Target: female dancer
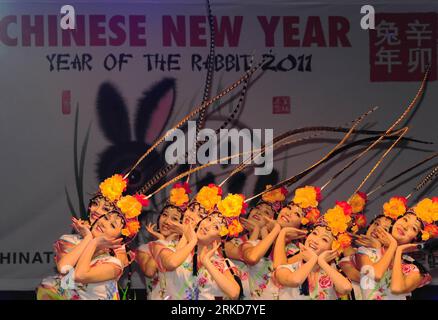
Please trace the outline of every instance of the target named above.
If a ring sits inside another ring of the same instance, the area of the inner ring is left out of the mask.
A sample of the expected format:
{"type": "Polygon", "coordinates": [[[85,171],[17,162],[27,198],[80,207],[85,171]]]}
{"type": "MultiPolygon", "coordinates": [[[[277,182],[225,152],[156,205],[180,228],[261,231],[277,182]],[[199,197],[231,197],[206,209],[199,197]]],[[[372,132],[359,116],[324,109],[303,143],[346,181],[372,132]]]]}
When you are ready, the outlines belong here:
{"type": "MultiPolygon", "coordinates": [[[[385,239],[380,239],[377,230],[381,226],[387,233],[390,229],[393,221],[383,215],[379,215],[372,220],[365,233],[358,236],[354,243],[359,246],[371,247],[377,249],[390,244],[388,243],[381,243],[385,239]]],[[[352,247],[351,247],[344,250],[342,259],[340,259],[339,264],[343,272],[349,279],[352,282],[355,300],[362,300],[362,294],[360,286],[360,277],[361,279],[360,271],[356,259],[356,255],[357,249],[352,247]]]]}
{"type": "MultiPolygon", "coordinates": [[[[221,235],[225,226],[222,220],[223,216],[215,209],[220,201],[221,192],[217,186],[209,185],[201,189],[196,198],[200,207],[213,210],[198,223],[196,233],[191,222],[182,225],[183,235],[180,241],[185,245],[167,246],[158,244],[152,248],[152,253],[160,273],[164,273],[166,278],[172,278],[175,285],[171,288],[167,288],[167,294],[165,299],[182,299],[187,300],[210,299],[217,297],[237,298],[239,294],[239,287],[228,267],[229,263],[218,253],[217,241],[221,239],[221,235]]],[[[175,228],[179,228],[178,223],[169,222],[175,228]]]]}
{"type": "Polygon", "coordinates": [[[340,251],[350,245],[349,237],[344,236],[348,226],[351,207],[345,202],[338,202],[335,207],[327,211],[322,222],[318,223],[307,237],[304,244],[299,244],[300,252],[290,260],[288,264],[279,265],[274,274],[275,278],[280,285],[284,286],[284,295],[291,299],[333,300],[338,298],[343,295],[348,294],[352,289],[350,281],[339,272],[334,261],[338,256],[340,251]]]}
{"type": "Polygon", "coordinates": [[[90,228],[77,220],[73,219],[73,226],[84,236],[76,235],[64,235],[55,243],[56,263],[58,274],[44,279],[37,289],[37,298],[43,300],[58,299],[62,300],[93,299],[119,299],[117,281],[123,270],[123,266],[120,260],[113,255],[110,251],[133,239],[139,230],[139,224],[137,217],[141,212],[142,204],[146,204],[140,196],[121,196],[128,182],[119,175],[114,175],[100,184],[100,194],[112,205],[105,214],[96,219],[90,228]]]}
{"type": "MultiPolygon", "coordinates": [[[[274,243],[283,226],[284,227],[290,226],[291,229],[288,235],[287,243],[282,246],[284,253],[292,254],[299,250],[293,241],[298,238],[303,236],[307,233],[296,228],[301,225],[301,215],[297,213],[291,206],[281,209],[281,203],[285,198],[287,191],[283,188],[279,188],[263,194],[261,205],[265,206],[263,211],[256,207],[251,210],[246,221],[250,224],[254,224],[255,227],[249,239],[241,238],[237,241],[227,243],[226,248],[227,256],[237,261],[242,268],[244,275],[248,274],[248,283],[243,282],[244,292],[245,296],[248,296],[248,289],[252,299],[278,299],[279,295],[279,288],[272,281],[271,277],[274,269],[272,249],[274,243]],[[259,238],[254,237],[257,231],[259,238]],[[278,210],[280,212],[277,217],[278,210]]],[[[268,185],[267,190],[272,186],[268,185]]]]}
{"type": "Polygon", "coordinates": [[[237,274],[236,268],[230,260],[224,257],[223,251],[218,249],[222,247],[227,239],[238,236],[243,230],[243,226],[240,224],[239,217],[245,210],[244,199],[243,195],[230,194],[217,204],[217,209],[199,223],[196,234],[198,241],[197,247],[195,249],[193,259],[193,274],[195,278],[195,290],[197,299],[202,300],[225,299],[238,299],[242,294],[241,281],[237,274]],[[197,252],[199,252],[199,259],[197,252]]]}
{"type": "Polygon", "coordinates": [[[412,291],[428,283],[431,279],[425,268],[403,253],[416,248],[415,242],[438,236],[437,228],[435,224],[438,219],[438,198],[426,199],[422,200],[414,207],[408,210],[406,206],[407,199],[403,197],[392,197],[384,206],[384,214],[394,220],[391,230],[387,232],[381,227],[376,228],[376,234],[380,242],[384,245],[380,248],[367,247],[363,246],[358,249],[357,256],[358,268],[364,268],[366,272],[361,273],[361,283],[363,299],[374,300],[403,300],[410,296],[412,291]]]}
{"type": "Polygon", "coordinates": [[[187,184],[176,183],[172,188],[168,202],[162,210],[158,218],[158,231],[154,230],[155,224],[149,224],[147,230],[158,239],[142,245],[137,250],[137,262],[143,272],[146,276],[147,287],[148,291],[147,300],[159,300],[171,297],[166,293],[172,290],[173,286],[178,285],[171,276],[169,279],[170,273],[162,273],[158,272],[158,267],[152,255],[153,250],[152,247],[158,244],[168,247],[176,247],[180,237],[181,236],[173,231],[170,222],[179,223],[182,219],[183,214],[189,199],[190,190],[187,184]]]}

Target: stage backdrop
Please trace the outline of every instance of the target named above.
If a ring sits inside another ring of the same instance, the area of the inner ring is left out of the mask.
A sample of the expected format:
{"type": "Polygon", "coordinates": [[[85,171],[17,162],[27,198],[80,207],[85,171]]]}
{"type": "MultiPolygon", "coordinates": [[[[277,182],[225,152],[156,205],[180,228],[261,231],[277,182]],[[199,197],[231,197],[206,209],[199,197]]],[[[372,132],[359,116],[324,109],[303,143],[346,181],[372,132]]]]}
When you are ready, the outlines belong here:
{"type": "MultiPolygon", "coordinates": [[[[90,196],[102,179],[127,167],[162,133],[201,101],[209,48],[209,36],[205,3],[201,1],[70,1],[76,12],[76,30],[63,32],[59,24],[62,1],[0,1],[0,143],[1,147],[0,256],[0,290],[32,290],[42,278],[54,272],[52,244],[61,235],[70,232],[71,215],[82,216],[90,196]]],[[[275,136],[290,129],[306,126],[345,124],[373,106],[381,107],[364,122],[367,128],[383,130],[397,118],[416,93],[427,64],[433,65],[425,96],[409,121],[409,136],[437,143],[438,95],[436,79],[438,4],[434,1],[389,2],[381,1],[373,6],[376,10],[375,31],[365,30],[360,26],[362,1],[320,1],[314,4],[295,3],[291,1],[211,1],[216,27],[216,50],[213,94],[240,76],[249,65],[252,54],[257,62],[272,49],[265,72],[253,80],[243,108],[234,124],[236,128],[273,128],[275,136]]],[[[269,177],[258,178],[249,169],[232,189],[252,196],[257,183],[275,182],[300,171],[325,154],[342,135],[326,134],[308,143],[298,145],[277,156],[274,173],[269,177]]],[[[395,150],[363,188],[364,192],[433,151],[435,146],[410,143],[395,150]]],[[[345,199],[358,184],[382,151],[373,152],[329,187],[321,207],[326,210],[337,199],[345,199]]],[[[382,204],[392,194],[406,195],[419,179],[410,175],[402,184],[396,183],[389,193],[372,198],[367,213],[369,218],[380,212],[382,204]]],[[[137,170],[134,186],[139,186],[163,164],[163,150],[159,150],[137,170]]],[[[346,161],[341,156],[299,183],[322,184],[346,161]]],[[[219,181],[232,167],[225,166],[201,172],[190,180],[194,184],[202,179],[219,181]]],[[[207,128],[217,128],[237,102],[233,100],[208,117],[207,128]]],[[[142,215],[143,222],[154,219],[163,199],[161,194],[148,212],[142,215]]],[[[142,279],[134,274],[135,287],[143,287],[142,279]]],[[[144,229],[137,241],[146,241],[144,229]]],[[[437,193],[433,186],[425,194],[437,193]]]]}

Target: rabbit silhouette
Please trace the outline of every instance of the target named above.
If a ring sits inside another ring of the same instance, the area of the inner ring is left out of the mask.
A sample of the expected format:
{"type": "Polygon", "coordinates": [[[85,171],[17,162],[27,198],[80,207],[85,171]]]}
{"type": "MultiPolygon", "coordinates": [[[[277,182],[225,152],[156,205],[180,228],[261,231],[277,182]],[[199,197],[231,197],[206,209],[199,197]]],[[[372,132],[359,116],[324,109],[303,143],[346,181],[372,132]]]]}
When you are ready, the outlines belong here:
{"type": "MultiPolygon", "coordinates": [[[[99,181],[117,173],[125,175],[135,162],[153,143],[163,132],[167,125],[174,108],[176,96],[176,82],[174,78],[163,78],[144,91],[138,100],[134,123],[133,136],[129,118],[129,112],[122,96],[116,86],[109,82],[102,83],[98,89],[96,105],[99,126],[106,138],[111,144],[98,155],[97,167],[96,171],[99,181]]],[[[154,175],[157,170],[164,164],[164,156],[155,150],[132,172],[129,178],[127,192],[132,194],[154,175]]]]}

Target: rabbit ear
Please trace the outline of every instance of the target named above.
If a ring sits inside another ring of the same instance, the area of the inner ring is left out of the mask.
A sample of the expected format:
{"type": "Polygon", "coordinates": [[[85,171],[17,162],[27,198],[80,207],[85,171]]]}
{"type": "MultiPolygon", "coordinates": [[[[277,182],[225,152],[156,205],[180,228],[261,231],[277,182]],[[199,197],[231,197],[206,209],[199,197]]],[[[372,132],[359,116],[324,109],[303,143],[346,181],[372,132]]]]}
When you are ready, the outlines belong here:
{"type": "Polygon", "coordinates": [[[116,87],[109,82],[105,82],[100,85],[97,96],[97,101],[96,103],[98,116],[100,127],[101,127],[106,138],[115,144],[119,144],[131,141],[130,125],[127,108],[123,99],[116,87]]]}
{"type": "Polygon", "coordinates": [[[138,141],[144,141],[150,144],[154,142],[157,137],[159,137],[166,127],[171,113],[174,107],[176,93],[175,84],[175,79],[171,78],[164,78],[164,79],[155,84],[148,90],[144,91],[142,97],[139,99],[137,112],[135,120],[135,136],[138,141]]]}

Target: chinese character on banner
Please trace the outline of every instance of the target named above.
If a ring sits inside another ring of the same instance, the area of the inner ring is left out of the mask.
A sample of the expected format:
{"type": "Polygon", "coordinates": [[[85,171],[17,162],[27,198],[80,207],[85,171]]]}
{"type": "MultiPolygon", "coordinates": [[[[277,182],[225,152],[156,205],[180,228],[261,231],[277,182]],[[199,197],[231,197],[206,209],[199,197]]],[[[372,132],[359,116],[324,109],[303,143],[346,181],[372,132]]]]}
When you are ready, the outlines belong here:
{"type": "Polygon", "coordinates": [[[274,96],[272,101],[273,109],[273,114],[290,114],[291,108],[290,96],[274,96]]]}
{"type": "Polygon", "coordinates": [[[370,49],[370,79],[373,82],[392,81],[421,81],[428,65],[432,64],[429,80],[436,80],[437,74],[437,13],[383,13],[376,15],[375,22],[376,26],[374,30],[369,29],[370,49]]]}

